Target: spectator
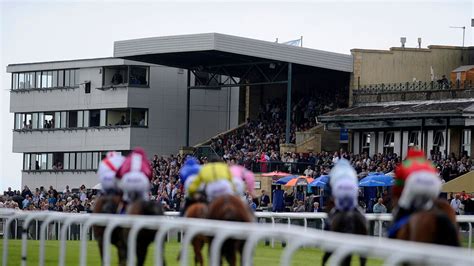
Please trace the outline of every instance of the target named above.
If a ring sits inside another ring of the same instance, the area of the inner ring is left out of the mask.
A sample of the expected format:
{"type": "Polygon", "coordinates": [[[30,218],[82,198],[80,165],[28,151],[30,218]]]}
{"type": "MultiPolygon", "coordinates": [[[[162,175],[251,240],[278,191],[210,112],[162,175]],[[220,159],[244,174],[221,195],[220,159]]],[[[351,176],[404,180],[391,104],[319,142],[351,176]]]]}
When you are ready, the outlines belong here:
{"type": "Polygon", "coordinates": [[[319,212],[320,212],[319,203],[320,202],[315,201],[313,204],[313,212],[316,212],[314,213],[319,212]]]}
{"type": "Polygon", "coordinates": [[[458,194],[456,194],[455,198],[452,199],[450,203],[451,206],[457,215],[461,214],[460,213],[460,209],[461,205],[460,195],[458,194]]]}
{"type": "Polygon", "coordinates": [[[297,202],[297,206],[293,208],[293,211],[296,212],[305,212],[305,208],[304,203],[302,200],[298,200],[297,202]]]}
{"type": "Polygon", "coordinates": [[[112,78],[111,83],[114,85],[122,84],[123,82],[123,78],[119,70],[117,70],[112,78]]]}
{"type": "Polygon", "coordinates": [[[471,193],[471,196],[467,198],[463,201],[462,202],[464,205],[464,214],[467,215],[474,215],[474,193],[471,193]]]}
{"type": "Polygon", "coordinates": [[[270,203],[270,199],[268,195],[266,195],[265,190],[263,190],[261,191],[262,195],[260,197],[260,207],[268,207],[269,203],[270,203]]]}
{"type": "Polygon", "coordinates": [[[385,205],[383,203],[383,198],[379,198],[377,203],[373,206],[373,213],[387,213],[387,209],[385,205]]]}

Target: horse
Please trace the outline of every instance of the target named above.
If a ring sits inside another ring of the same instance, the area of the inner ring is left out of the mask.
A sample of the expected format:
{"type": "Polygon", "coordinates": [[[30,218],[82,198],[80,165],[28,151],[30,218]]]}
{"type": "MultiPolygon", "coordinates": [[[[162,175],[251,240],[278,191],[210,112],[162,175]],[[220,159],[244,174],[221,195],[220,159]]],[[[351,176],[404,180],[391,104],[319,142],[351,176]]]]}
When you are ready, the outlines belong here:
{"type": "Polygon", "coordinates": [[[460,242],[455,212],[449,204],[445,200],[439,199],[433,200],[433,207],[428,210],[423,210],[415,212],[410,215],[397,214],[397,216],[394,220],[396,221],[389,232],[389,236],[396,239],[428,243],[460,247],[460,242]]]}
{"type": "MultiPolygon", "coordinates": [[[[224,195],[216,198],[209,203],[208,219],[219,220],[231,221],[236,222],[245,222],[250,223],[254,221],[254,215],[250,210],[248,206],[246,206],[240,197],[232,195],[224,195]]],[[[244,243],[245,242],[241,240],[231,239],[227,239],[223,244],[221,250],[221,258],[224,256],[230,266],[236,265],[236,252],[240,253],[241,257],[241,266],[242,264],[242,254],[244,243]]],[[[212,238],[209,242],[212,243],[212,238]]]]}
{"type": "MultiPolygon", "coordinates": [[[[195,265],[204,266],[204,259],[202,255],[202,249],[209,240],[207,236],[201,235],[197,235],[192,239],[191,243],[193,247],[194,253],[194,261],[195,265]]],[[[195,218],[206,219],[208,216],[208,207],[205,203],[197,202],[188,207],[188,208],[184,214],[184,217],[189,218],[195,218]]],[[[181,253],[178,256],[178,260],[180,259],[181,253]]]]}
{"type": "MultiPolygon", "coordinates": [[[[116,214],[120,212],[122,208],[123,204],[121,195],[118,194],[114,195],[104,195],[99,197],[96,202],[94,208],[93,213],[99,213],[116,214]]],[[[112,232],[111,239],[111,243],[116,246],[118,253],[119,265],[126,265],[127,257],[127,240],[123,236],[123,228],[117,227],[112,232]]],[[[105,230],[105,226],[93,226],[94,236],[98,243],[101,258],[103,258],[103,237],[105,230]]]]}
{"type": "MultiPolygon", "coordinates": [[[[328,216],[330,221],[329,224],[330,230],[335,232],[355,234],[362,235],[368,235],[367,221],[364,215],[358,209],[354,209],[349,211],[337,211],[334,209],[332,209],[328,216]]],[[[332,254],[332,252],[324,252],[322,264],[324,266],[332,254]]],[[[348,255],[342,262],[341,265],[350,265],[352,256],[348,255]]],[[[366,265],[367,258],[360,256],[360,265],[362,266],[366,265]]]]}
{"type": "MultiPolygon", "coordinates": [[[[132,200],[128,205],[126,209],[126,215],[164,215],[163,207],[162,207],[161,203],[150,201],[146,201],[137,197],[130,197],[136,200],[132,200]]],[[[136,253],[137,259],[137,265],[144,265],[149,245],[155,240],[156,230],[146,229],[141,229],[137,235],[136,253]]],[[[126,240],[128,237],[129,229],[125,229],[123,236],[126,240]]],[[[164,256],[163,257],[163,265],[165,265],[164,256]]]]}

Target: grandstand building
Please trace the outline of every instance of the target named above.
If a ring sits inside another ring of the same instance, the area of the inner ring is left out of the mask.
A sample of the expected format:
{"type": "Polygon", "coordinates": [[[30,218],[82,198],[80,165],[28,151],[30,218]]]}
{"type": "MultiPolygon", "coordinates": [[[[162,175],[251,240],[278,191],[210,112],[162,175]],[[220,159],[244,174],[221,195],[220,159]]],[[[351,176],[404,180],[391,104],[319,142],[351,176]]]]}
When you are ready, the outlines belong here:
{"type": "Polygon", "coordinates": [[[404,157],[411,146],[422,148],[429,156],[437,156],[437,158],[445,158],[450,155],[460,159],[463,155],[472,156],[474,141],[472,131],[474,123],[474,78],[471,74],[474,62],[474,47],[428,46],[428,48],[403,48],[396,47],[386,50],[353,49],[354,71],[351,77],[351,107],[322,114],[318,119],[325,124],[327,129],[342,129],[350,131],[349,146],[353,153],[358,154],[395,153],[404,157]]]}
{"type": "MultiPolygon", "coordinates": [[[[189,82],[194,82],[195,78],[182,69],[163,66],[117,58],[99,58],[91,59],[20,64],[10,64],[6,70],[12,74],[10,105],[10,112],[14,113],[13,138],[13,152],[23,154],[22,185],[27,185],[33,188],[52,185],[57,188],[63,188],[67,185],[74,188],[84,184],[88,187],[92,187],[98,183],[95,172],[99,162],[105,155],[107,151],[117,151],[127,154],[133,147],[141,146],[150,154],[168,155],[175,154],[180,147],[185,145],[186,91],[189,82]]],[[[237,126],[237,108],[239,93],[230,87],[218,90],[196,91],[190,107],[192,114],[191,121],[193,125],[210,120],[214,122],[203,127],[194,127],[191,140],[192,144],[237,126]]]]}

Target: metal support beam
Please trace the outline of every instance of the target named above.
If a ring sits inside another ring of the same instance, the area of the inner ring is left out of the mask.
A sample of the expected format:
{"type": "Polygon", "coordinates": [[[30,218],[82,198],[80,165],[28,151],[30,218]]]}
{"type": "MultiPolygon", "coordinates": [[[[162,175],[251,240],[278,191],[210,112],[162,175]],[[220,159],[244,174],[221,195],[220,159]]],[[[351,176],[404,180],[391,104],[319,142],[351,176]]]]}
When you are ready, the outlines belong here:
{"type": "Polygon", "coordinates": [[[287,95],[287,101],[286,120],[286,127],[285,136],[286,140],[285,143],[288,144],[290,143],[290,138],[291,118],[291,103],[292,83],[292,63],[288,63],[288,68],[287,95]]]}
{"type": "Polygon", "coordinates": [[[190,85],[190,79],[191,71],[189,70],[187,70],[187,84],[186,89],[187,93],[186,108],[186,137],[185,144],[186,142],[186,147],[189,147],[189,143],[190,127],[190,94],[191,90],[190,85]]]}

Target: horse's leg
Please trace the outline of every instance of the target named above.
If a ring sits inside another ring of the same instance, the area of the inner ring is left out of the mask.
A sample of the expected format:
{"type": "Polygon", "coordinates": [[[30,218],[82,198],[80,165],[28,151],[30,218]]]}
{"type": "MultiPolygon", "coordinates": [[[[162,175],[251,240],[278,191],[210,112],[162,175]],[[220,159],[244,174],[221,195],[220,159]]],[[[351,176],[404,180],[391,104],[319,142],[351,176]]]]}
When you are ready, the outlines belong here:
{"type": "Polygon", "coordinates": [[[342,261],[341,265],[346,266],[350,266],[351,264],[352,255],[347,255],[342,261]]]}
{"type": "Polygon", "coordinates": [[[196,265],[204,266],[204,260],[202,254],[202,249],[204,245],[204,242],[200,236],[196,236],[192,241],[193,248],[195,256],[194,257],[195,266],[196,265]]]}
{"type": "Polygon", "coordinates": [[[332,254],[332,252],[325,252],[323,256],[322,263],[323,266],[324,266],[332,254]]]}
{"type": "Polygon", "coordinates": [[[367,258],[363,256],[359,255],[360,262],[360,266],[365,266],[367,261],[367,258]]]}

